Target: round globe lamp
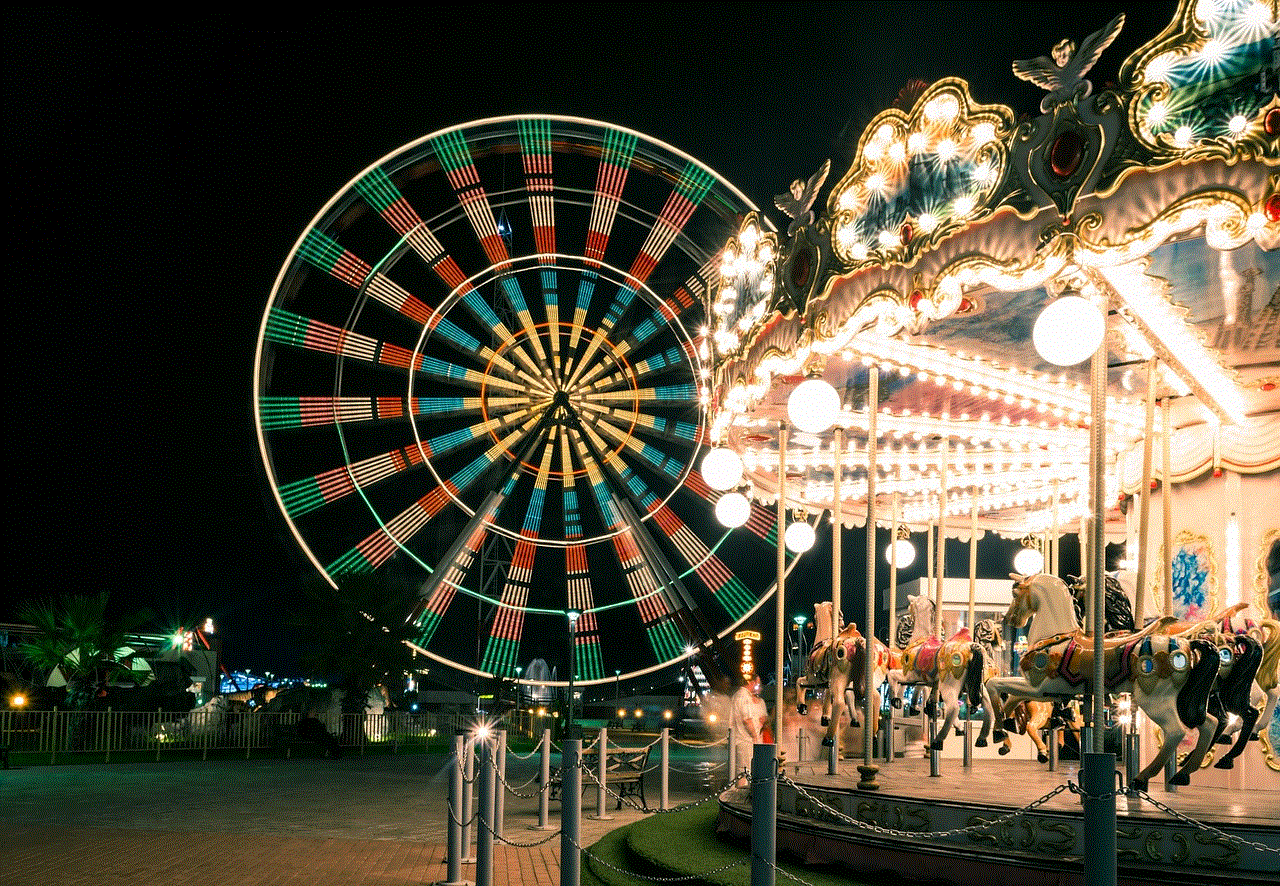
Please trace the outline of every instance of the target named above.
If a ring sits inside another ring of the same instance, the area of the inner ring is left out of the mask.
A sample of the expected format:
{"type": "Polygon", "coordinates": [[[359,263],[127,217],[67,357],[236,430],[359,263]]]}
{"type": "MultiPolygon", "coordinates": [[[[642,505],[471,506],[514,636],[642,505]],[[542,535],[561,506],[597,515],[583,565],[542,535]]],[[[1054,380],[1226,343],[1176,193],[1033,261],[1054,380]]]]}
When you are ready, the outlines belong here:
{"type": "Polygon", "coordinates": [[[789,396],[787,405],[788,417],[792,425],[802,432],[815,434],[826,430],[833,425],[840,411],[840,397],[833,386],[822,378],[810,378],[799,384],[789,396]]]}
{"type": "Polygon", "coordinates": [[[1033,344],[1038,354],[1046,361],[1057,366],[1073,366],[1089,358],[1101,346],[1106,328],[1105,316],[1093,302],[1079,295],[1064,295],[1047,305],[1037,318],[1032,331],[1033,344]]]}
{"type": "Polygon", "coordinates": [[[718,521],[727,528],[736,528],[745,524],[750,517],[751,511],[750,502],[743,494],[736,492],[730,492],[720,497],[715,506],[715,513],[718,521]]]}
{"type": "Polygon", "coordinates": [[[893,566],[895,552],[896,550],[896,565],[899,570],[909,567],[914,561],[916,554],[914,546],[907,539],[898,539],[885,549],[885,560],[893,566]]]}
{"type": "Polygon", "coordinates": [[[734,450],[725,448],[714,448],[707,452],[702,461],[701,470],[704,479],[710,488],[719,491],[731,490],[741,482],[743,471],[743,463],[741,458],[734,450]]]}
{"type": "Polygon", "coordinates": [[[1036,575],[1040,573],[1044,565],[1044,558],[1040,551],[1033,548],[1023,548],[1015,555],[1013,563],[1014,569],[1019,575],[1036,575]]]}
{"type": "Polygon", "coordinates": [[[811,549],[815,541],[815,531],[809,523],[804,521],[797,521],[787,527],[784,538],[786,548],[796,554],[801,554],[811,549]]]}

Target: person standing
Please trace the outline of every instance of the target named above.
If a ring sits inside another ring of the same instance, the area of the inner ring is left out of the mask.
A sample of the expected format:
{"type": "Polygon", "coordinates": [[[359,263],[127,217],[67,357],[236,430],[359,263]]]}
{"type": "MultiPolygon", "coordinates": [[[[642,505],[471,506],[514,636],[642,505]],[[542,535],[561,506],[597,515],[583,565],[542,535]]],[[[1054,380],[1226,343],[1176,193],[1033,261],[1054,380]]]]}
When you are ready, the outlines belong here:
{"type": "MultiPolygon", "coordinates": [[[[758,675],[752,675],[738,689],[732,698],[734,755],[739,770],[749,767],[753,752],[753,745],[757,743],[768,743],[772,741],[772,736],[766,736],[764,731],[768,720],[767,707],[760,695],[761,684],[758,675]]],[[[747,783],[745,779],[739,778],[736,783],[738,787],[745,787],[747,783]]]]}

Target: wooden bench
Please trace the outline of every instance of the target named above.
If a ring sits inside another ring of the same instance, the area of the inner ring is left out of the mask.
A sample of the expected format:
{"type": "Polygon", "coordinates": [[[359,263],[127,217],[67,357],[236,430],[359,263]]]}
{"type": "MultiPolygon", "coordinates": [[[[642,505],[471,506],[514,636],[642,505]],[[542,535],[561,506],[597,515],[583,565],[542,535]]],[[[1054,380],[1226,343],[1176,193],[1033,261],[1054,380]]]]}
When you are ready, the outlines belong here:
{"type": "MultiPolygon", "coordinates": [[[[606,777],[605,782],[607,789],[618,797],[616,808],[620,809],[624,797],[639,797],[641,807],[645,807],[643,777],[647,768],[650,748],[610,747],[606,754],[605,767],[606,777]]],[[[599,766],[599,754],[593,750],[582,753],[582,765],[598,778],[599,766]]],[[[549,799],[560,799],[561,780],[558,774],[552,774],[549,799]]],[[[584,791],[589,788],[595,789],[596,785],[592,778],[584,776],[581,780],[584,791]]]]}

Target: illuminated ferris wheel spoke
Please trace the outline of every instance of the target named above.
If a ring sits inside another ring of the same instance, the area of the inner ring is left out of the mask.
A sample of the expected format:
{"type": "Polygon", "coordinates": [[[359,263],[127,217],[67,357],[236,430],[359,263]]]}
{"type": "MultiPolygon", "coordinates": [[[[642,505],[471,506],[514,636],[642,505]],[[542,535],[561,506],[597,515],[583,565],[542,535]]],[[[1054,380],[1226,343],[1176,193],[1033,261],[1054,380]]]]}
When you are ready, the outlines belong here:
{"type": "MultiPolygon", "coordinates": [[[[613,304],[601,322],[601,329],[607,333],[617,323],[636,295],[638,287],[645,284],[653,270],[662,259],[715,181],[709,173],[692,163],[688,163],[685,167],[627,274],[628,282],[620,286],[613,304]]],[[[570,381],[570,386],[578,382],[577,374],[587,365],[594,350],[593,345],[602,339],[593,339],[570,381]]]]}
{"type": "Polygon", "coordinates": [[[340,499],[357,490],[367,488],[396,474],[422,465],[422,454],[415,444],[392,451],[280,485],[279,491],[289,517],[297,517],[340,499]]]}
{"type": "Polygon", "coordinates": [[[328,566],[326,571],[332,576],[355,572],[360,573],[370,572],[378,568],[398,549],[404,545],[446,506],[478,479],[481,475],[523,438],[540,420],[535,415],[518,429],[496,442],[464,468],[376,530],[353,548],[328,566]]]}
{"type": "Polygon", "coordinates": [[[548,437],[543,452],[520,532],[521,537],[516,544],[481,666],[487,672],[504,675],[512,673],[517,664],[520,640],[523,630],[525,609],[529,596],[533,568],[554,449],[553,439],[548,437]]]}
{"type": "Polygon", "coordinates": [[[424,587],[422,601],[408,619],[418,630],[416,641],[420,648],[428,646],[459,589],[463,586],[472,565],[482,549],[488,530],[505,500],[505,491],[492,491],[446,554],[424,587]]]}

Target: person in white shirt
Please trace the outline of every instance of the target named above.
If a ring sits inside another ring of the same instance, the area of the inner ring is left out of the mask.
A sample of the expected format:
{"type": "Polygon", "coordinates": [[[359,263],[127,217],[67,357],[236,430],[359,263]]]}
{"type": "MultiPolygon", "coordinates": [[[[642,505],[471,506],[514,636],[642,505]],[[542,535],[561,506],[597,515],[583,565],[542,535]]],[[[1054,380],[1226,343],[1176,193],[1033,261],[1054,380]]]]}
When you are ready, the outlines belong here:
{"type": "MultiPolygon", "coordinates": [[[[746,683],[738,688],[732,699],[733,713],[733,736],[736,765],[739,771],[750,768],[754,744],[764,742],[763,731],[768,719],[767,707],[759,694],[761,686],[759,677],[753,674],[746,683]]],[[[745,779],[739,778],[737,782],[739,787],[745,787],[747,783],[745,779]]]]}

